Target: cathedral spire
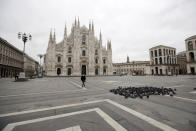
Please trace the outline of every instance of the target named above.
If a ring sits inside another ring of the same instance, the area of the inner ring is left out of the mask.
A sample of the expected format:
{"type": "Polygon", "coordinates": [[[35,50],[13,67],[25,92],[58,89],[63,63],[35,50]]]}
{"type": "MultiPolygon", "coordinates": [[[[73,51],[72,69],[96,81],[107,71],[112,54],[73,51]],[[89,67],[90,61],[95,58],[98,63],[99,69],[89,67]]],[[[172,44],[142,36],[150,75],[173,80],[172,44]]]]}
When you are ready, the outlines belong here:
{"type": "Polygon", "coordinates": [[[89,20],[89,31],[91,31],[91,22],[89,20]]]}
{"type": "Polygon", "coordinates": [[[71,32],[72,35],[74,32],[74,23],[72,23],[71,32]]]}
{"type": "Polygon", "coordinates": [[[64,35],[64,38],[68,37],[67,36],[67,28],[65,23],[64,35]]]}
{"type": "Polygon", "coordinates": [[[101,28],[100,31],[99,40],[102,41],[102,39],[101,28]]]}
{"type": "Polygon", "coordinates": [[[111,50],[111,40],[108,40],[107,43],[107,50],[111,50]]]}
{"type": "Polygon", "coordinates": [[[92,20],[92,31],[94,34],[94,24],[92,20]]]}
{"type": "Polygon", "coordinates": [[[80,27],[80,23],[79,18],[78,16],[78,27],[80,27]]]}
{"type": "Polygon", "coordinates": [[[75,28],[77,25],[77,21],[75,16],[75,28]]]}
{"type": "Polygon", "coordinates": [[[55,29],[54,27],[54,33],[53,40],[56,44],[56,38],[55,29]]]}
{"type": "Polygon", "coordinates": [[[50,31],[49,41],[51,42],[52,40],[52,28],[50,31]]]}
{"type": "Polygon", "coordinates": [[[51,27],[49,38],[47,50],[48,50],[52,47],[53,39],[52,33],[52,29],[51,27]]]}
{"type": "Polygon", "coordinates": [[[99,40],[99,47],[102,48],[102,37],[101,30],[100,28],[99,40]]]}

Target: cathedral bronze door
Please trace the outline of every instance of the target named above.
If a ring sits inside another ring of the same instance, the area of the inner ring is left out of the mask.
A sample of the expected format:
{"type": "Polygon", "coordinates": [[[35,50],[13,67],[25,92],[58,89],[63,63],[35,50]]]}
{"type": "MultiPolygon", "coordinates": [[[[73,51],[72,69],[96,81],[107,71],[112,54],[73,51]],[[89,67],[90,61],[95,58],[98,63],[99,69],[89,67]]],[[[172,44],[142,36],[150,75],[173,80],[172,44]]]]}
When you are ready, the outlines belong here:
{"type": "Polygon", "coordinates": [[[191,74],[195,74],[195,69],[196,68],[192,67],[189,69],[191,70],[191,74]]]}
{"type": "Polygon", "coordinates": [[[96,68],[95,71],[95,75],[98,75],[98,68],[96,68]]]}
{"type": "Polygon", "coordinates": [[[61,73],[61,68],[57,68],[57,75],[60,75],[61,73]]]}
{"type": "Polygon", "coordinates": [[[68,67],[68,73],[67,71],[68,76],[70,76],[72,72],[70,67],[69,69],[68,67]]]}
{"type": "Polygon", "coordinates": [[[103,71],[103,75],[106,75],[106,68],[104,68],[103,71]]]}
{"type": "Polygon", "coordinates": [[[86,75],[86,65],[82,65],[81,72],[82,75],[86,75]]]}

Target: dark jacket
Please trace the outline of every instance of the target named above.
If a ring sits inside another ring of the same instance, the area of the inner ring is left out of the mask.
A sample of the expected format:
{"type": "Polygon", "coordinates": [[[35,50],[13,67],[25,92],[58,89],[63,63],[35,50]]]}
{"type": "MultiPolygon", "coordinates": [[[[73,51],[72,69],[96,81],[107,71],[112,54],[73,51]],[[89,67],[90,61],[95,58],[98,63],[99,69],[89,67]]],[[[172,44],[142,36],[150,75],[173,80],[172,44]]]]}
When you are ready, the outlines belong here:
{"type": "Polygon", "coordinates": [[[86,76],[81,76],[81,81],[85,82],[86,80],[86,76]]]}

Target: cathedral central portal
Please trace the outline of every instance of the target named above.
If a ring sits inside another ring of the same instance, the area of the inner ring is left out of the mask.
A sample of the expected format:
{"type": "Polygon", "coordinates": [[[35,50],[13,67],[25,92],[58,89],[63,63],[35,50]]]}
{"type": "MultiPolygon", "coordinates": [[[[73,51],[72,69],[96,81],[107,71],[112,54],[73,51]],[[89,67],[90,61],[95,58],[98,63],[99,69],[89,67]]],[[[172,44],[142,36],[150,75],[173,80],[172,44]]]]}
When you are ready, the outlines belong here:
{"type": "Polygon", "coordinates": [[[82,65],[81,72],[82,75],[86,75],[86,65],[82,65]]]}
{"type": "Polygon", "coordinates": [[[61,73],[61,68],[57,68],[57,75],[59,76],[61,73]]]}

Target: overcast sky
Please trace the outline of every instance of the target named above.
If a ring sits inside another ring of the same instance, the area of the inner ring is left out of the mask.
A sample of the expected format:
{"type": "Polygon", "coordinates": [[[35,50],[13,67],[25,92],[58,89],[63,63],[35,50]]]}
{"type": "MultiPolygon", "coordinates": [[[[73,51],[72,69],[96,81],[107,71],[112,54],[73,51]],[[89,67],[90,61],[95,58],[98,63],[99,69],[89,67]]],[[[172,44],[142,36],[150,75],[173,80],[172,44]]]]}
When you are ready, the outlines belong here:
{"type": "Polygon", "coordinates": [[[17,32],[24,32],[31,33],[33,38],[31,42],[27,42],[26,47],[26,53],[38,60],[37,54],[43,54],[46,52],[49,36],[50,29],[55,28],[56,32],[57,42],[60,42],[63,38],[64,27],[66,22],[69,34],[75,17],[79,17],[81,25],[85,25],[88,27],[89,20],[93,20],[95,28],[95,35],[99,36],[100,28],[102,32],[103,42],[104,46],[109,38],[112,42],[113,56],[113,62],[125,62],[127,54],[130,58],[130,61],[135,60],[149,60],[149,48],[160,44],[168,46],[176,47],[178,52],[185,50],[185,44],[184,40],[188,37],[196,34],[196,0],[0,0],[0,36],[21,50],[23,49],[23,42],[17,38],[17,32]]]}

